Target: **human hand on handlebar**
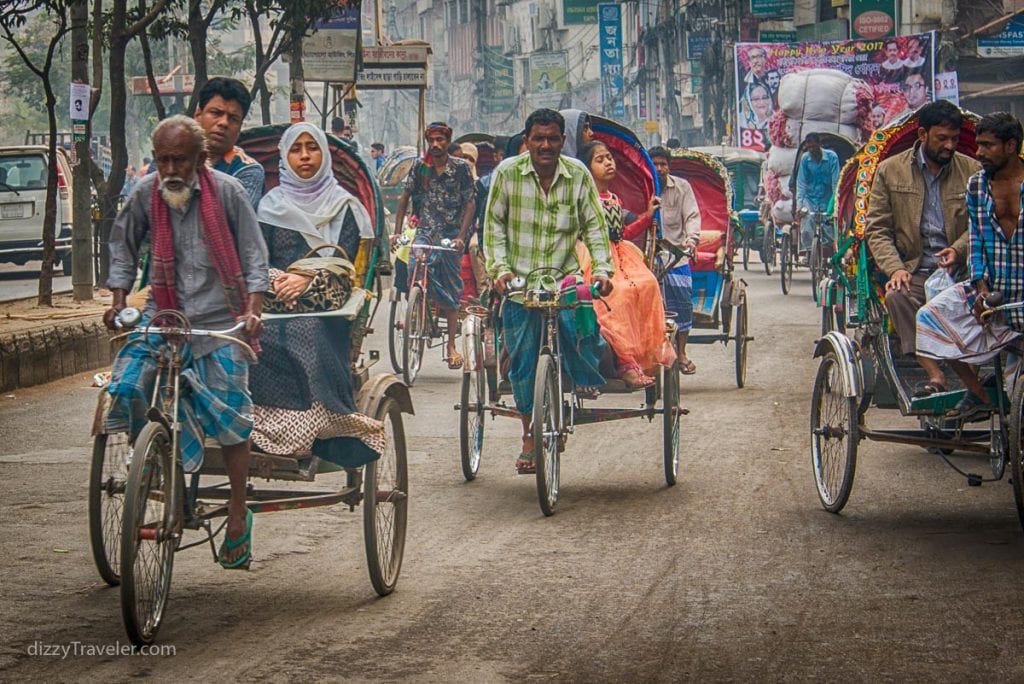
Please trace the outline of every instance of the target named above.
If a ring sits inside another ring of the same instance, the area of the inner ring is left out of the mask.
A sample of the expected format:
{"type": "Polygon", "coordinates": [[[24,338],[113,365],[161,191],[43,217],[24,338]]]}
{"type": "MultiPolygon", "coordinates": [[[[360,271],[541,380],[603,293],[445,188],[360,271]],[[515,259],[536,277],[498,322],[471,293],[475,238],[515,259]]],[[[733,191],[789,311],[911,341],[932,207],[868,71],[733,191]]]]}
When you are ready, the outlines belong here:
{"type": "Polygon", "coordinates": [[[495,286],[499,294],[505,294],[509,287],[509,285],[515,277],[514,273],[508,272],[499,276],[495,282],[495,286]]]}
{"type": "Polygon", "coordinates": [[[598,289],[598,293],[603,297],[607,296],[613,291],[613,286],[610,278],[605,275],[595,275],[593,277],[593,283],[598,289]]]}
{"type": "Polygon", "coordinates": [[[126,306],[127,291],[120,289],[114,289],[112,292],[112,305],[103,313],[103,323],[106,328],[110,330],[117,330],[117,316],[126,306]]]}

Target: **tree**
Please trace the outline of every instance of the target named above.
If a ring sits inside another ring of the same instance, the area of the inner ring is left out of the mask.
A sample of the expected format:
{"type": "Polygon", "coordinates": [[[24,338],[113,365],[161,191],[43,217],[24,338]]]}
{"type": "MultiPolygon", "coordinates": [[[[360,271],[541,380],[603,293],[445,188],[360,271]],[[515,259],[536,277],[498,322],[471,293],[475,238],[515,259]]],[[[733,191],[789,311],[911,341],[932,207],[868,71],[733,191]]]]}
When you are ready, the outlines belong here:
{"type": "Polygon", "coordinates": [[[43,262],[39,281],[38,302],[39,306],[52,306],[52,281],[55,252],[57,179],[56,146],[57,142],[56,99],[51,79],[55,54],[62,39],[69,30],[68,20],[69,9],[63,0],[7,0],[0,10],[0,29],[3,39],[12,46],[28,68],[42,82],[48,122],[48,150],[47,189],[44,212],[43,233],[43,262]],[[29,18],[43,12],[52,23],[53,32],[47,44],[42,62],[30,55],[14,33],[20,33],[29,18]]]}

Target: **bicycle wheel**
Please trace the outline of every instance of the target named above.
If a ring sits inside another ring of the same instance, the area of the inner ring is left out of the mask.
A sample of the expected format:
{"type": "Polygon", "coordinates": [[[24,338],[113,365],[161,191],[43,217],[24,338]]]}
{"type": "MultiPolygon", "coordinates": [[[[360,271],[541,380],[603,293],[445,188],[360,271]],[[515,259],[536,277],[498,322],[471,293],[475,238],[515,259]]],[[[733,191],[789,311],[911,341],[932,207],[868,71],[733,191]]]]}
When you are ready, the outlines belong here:
{"type": "Polygon", "coordinates": [[[812,297],[815,304],[819,304],[820,300],[819,283],[823,275],[822,250],[820,238],[814,237],[812,240],[811,249],[808,257],[811,274],[812,297]]]}
{"type": "Polygon", "coordinates": [[[743,388],[745,384],[745,378],[747,366],[747,354],[748,346],[747,342],[748,326],[747,301],[745,295],[736,309],[736,317],[734,333],[735,375],[736,384],[738,388],[743,388]]]}
{"type": "Polygon", "coordinates": [[[391,302],[388,325],[389,335],[388,341],[390,361],[395,373],[402,373],[404,369],[404,332],[406,317],[406,300],[402,294],[396,294],[396,299],[391,302]]]}
{"type": "Polygon", "coordinates": [[[168,528],[171,502],[172,478],[178,477],[176,491],[182,495],[184,481],[174,462],[170,435],[162,423],[150,422],[144,427],[135,443],[124,500],[121,548],[121,599],[122,617],[130,640],[138,646],[152,643],[161,624],[170,588],[174,555],[180,537],[176,531],[168,528]]]}
{"type": "Polygon", "coordinates": [[[837,514],[845,505],[851,492],[855,471],[859,434],[857,397],[845,397],[843,374],[839,359],[834,352],[829,352],[822,359],[817,371],[812,396],[811,419],[812,464],[819,497],[824,509],[837,514]]]}
{"type": "Polygon", "coordinates": [[[751,248],[745,236],[744,241],[742,249],[742,264],[744,271],[749,271],[749,264],[751,248]]]}
{"type": "Polygon", "coordinates": [[[771,276],[774,269],[776,257],[776,243],[774,226],[768,223],[764,228],[762,243],[761,257],[766,275],[771,276]]]}
{"type": "Polygon", "coordinates": [[[127,432],[97,434],[94,438],[89,484],[88,503],[90,544],[94,561],[101,577],[108,585],[117,586],[120,582],[120,544],[122,532],[125,492],[131,459],[127,432]]]}
{"type": "Polygon", "coordinates": [[[559,492],[559,474],[560,461],[559,446],[561,434],[560,413],[561,396],[559,392],[554,359],[548,352],[539,357],[535,375],[534,402],[532,414],[532,428],[534,439],[533,458],[536,470],[536,484],[540,506],[545,516],[553,516],[559,492]]]}
{"type": "Polygon", "coordinates": [[[671,366],[663,369],[663,456],[665,480],[668,486],[674,486],[677,481],[679,463],[681,420],[679,413],[680,377],[680,365],[678,359],[671,366]]]}
{"type": "Polygon", "coordinates": [[[486,386],[485,370],[478,360],[477,367],[462,374],[462,383],[460,403],[460,439],[461,465],[464,478],[468,481],[475,479],[479,468],[482,452],[484,429],[486,386]]]}
{"type": "Polygon", "coordinates": [[[1014,390],[1009,413],[1009,456],[1014,497],[1019,519],[1024,527],[1024,382],[1018,382],[1014,390]]]}
{"type": "Polygon", "coordinates": [[[403,332],[403,378],[407,386],[412,386],[421,367],[426,341],[425,337],[429,314],[427,309],[423,291],[418,285],[414,285],[410,290],[406,308],[405,324],[403,332]]]}
{"type": "Polygon", "coordinates": [[[400,572],[404,551],[408,512],[408,478],[406,445],[402,415],[398,403],[388,397],[380,404],[375,418],[384,422],[387,436],[387,448],[380,458],[367,464],[364,469],[363,500],[364,542],[371,584],[379,596],[389,595],[394,589],[400,572]]]}
{"type": "Polygon", "coordinates": [[[784,295],[788,295],[792,286],[793,268],[796,255],[791,243],[791,237],[788,233],[784,233],[781,240],[780,255],[780,268],[779,268],[782,292],[784,295]]]}

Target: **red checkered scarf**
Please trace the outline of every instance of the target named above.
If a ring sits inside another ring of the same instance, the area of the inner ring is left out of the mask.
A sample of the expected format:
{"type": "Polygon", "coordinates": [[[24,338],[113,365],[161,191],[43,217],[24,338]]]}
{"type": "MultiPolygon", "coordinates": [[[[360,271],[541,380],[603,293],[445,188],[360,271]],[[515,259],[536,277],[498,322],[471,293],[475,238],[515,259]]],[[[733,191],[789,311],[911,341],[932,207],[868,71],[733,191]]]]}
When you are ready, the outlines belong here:
{"type": "MultiPolygon", "coordinates": [[[[200,194],[200,230],[213,264],[226,293],[228,306],[234,315],[239,316],[245,313],[247,302],[247,287],[242,273],[236,247],[217,193],[212,172],[204,165],[197,170],[200,194]]],[[[180,310],[176,292],[175,250],[169,208],[157,185],[152,193],[151,208],[151,291],[158,310],[165,309],[180,310]]]]}

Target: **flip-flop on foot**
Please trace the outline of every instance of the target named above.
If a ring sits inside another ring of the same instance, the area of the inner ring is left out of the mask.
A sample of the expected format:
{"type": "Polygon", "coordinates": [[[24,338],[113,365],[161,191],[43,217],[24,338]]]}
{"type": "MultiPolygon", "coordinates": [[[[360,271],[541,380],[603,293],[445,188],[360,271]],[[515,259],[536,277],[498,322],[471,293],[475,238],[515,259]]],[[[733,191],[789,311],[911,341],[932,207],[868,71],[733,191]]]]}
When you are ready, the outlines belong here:
{"type": "Polygon", "coordinates": [[[252,559],[252,540],[253,514],[251,510],[247,508],[246,517],[246,532],[238,538],[232,539],[226,535],[218,553],[218,562],[223,568],[228,569],[248,570],[252,559]],[[245,545],[245,552],[240,556],[232,561],[225,560],[226,555],[245,545]]]}

